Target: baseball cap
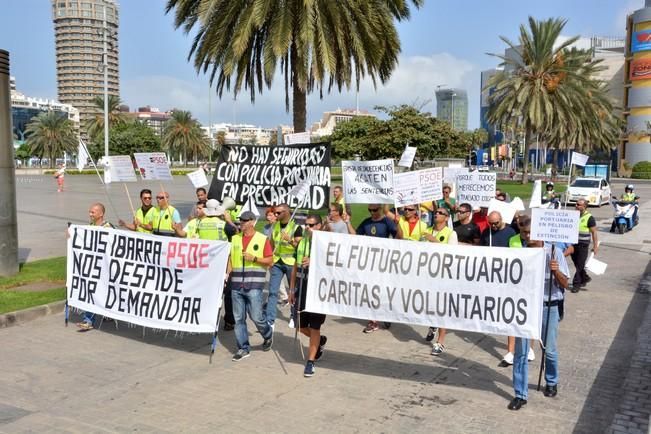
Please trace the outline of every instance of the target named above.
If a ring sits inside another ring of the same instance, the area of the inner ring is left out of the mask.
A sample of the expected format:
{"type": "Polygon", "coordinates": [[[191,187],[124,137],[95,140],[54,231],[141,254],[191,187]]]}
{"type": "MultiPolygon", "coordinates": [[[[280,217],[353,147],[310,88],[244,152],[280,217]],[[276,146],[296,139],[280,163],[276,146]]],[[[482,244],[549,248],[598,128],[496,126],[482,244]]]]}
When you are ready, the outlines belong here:
{"type": "Polygon", "coordinates": [[[224,209],[216,199],[210,199],[206,201],[204,210],[203,211],[204,215],[209,216],[220,216],[224,214],[224,209]]]}
{"type": "Polygon", "coordinates": [[[249,211],[243,211],[239,217],[240,222],[241,221],[245,221],[256,220],[256,216],[253,212],[249,211]]]}

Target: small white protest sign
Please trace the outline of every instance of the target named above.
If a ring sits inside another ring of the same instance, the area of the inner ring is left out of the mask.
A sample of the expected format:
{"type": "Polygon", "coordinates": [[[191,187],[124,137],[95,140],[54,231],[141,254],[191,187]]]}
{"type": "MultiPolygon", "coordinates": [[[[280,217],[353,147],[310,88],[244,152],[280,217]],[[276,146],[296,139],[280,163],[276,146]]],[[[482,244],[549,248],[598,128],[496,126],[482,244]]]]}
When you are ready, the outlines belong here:
{"type": "Polygon", "coordinates": [[[586,165],[589,158],[589,156],[587,155],[576,152],[572,153],[571,163],[580,166],[584,166],[586,165]]]}
{"type": "Polygon", "coordinates": [[[601,275],[604,274],[607,268],[607,263],[598,260],[594,258],[594,253],[591,253],[589,258],[586,263],[585,268],[597,275],[601,275]]]}
{"type": "Polygon", "coordinates": [[[482,172],[476,171],[466,174],[461,174],[457,175],[457,202],[462,203],[466,202],[471,204],[473,208],[478,207],[488,207],[491,201],[495,196],[497,174],[493,172],[482,172]]]}
{"type": "Polygon", "coordinates": [[[173,180],[167,159],[166,153],[160,152],[153,152],[151,153],[134,153],[135,160],[141,175],[144,180],[164,180],[168,181],[173,180]]]}
{"type": "Polygon", "coordinates": [[[307,132],[288,134],[284,135],[284,144],[286,145],[311,144],[310,133],[309,131],[307,132]]]}
{"type": "Polygon", "coordinates": [[[342,173],[345,203],[394,203],[394,184],[393,180],[394,172],[393,160],[389,159],[384,160],[364,161],[342,161],[342,173]]]}
{"type": "Polygon", "coordinates": [[[542,204],[541,199],[541,190],[542,192],[541,185],[541,180],[535,180],[532,192],[529,208],[537,208],[541,207],[542,204]]]}
{"type": "Polygon", "coordinates": [[[203,187],[209,184],[204,170],[202,169],[198,169],[195,171],[187,174],[188,177],[192,183],[195,188],[203,187]]]}
{"type": "Polygon", "coordinates": [[[108,156],[108,170],[109,168],[111,182],[137,182],[137,177],[136,177],[132,161],[129,155],[123,156],[108,156]]]}
{"type": "Polygon", "coordinates": [[[513,208],[516,210],[514,211],[523,211],[526,209],[523,202],[519,197],[516,197],[512,199],[510,203],[513,208]]]}
{"type": "Polygon", "coordinates": [[[502,221],[507,224],[511,224],[515,215],[516,211],[515,206],[513,206],[513,203],[508,203],[504,201],[496,200],[498,199],[494,198],[490,200],[488,208],[488,213],[495,211],[499,212],[502,218],[502,221]]]}
{"type": "Polygon", "coordinates": [[[395,206],[399,207],[433,201],[442,198],[442,172],[441,168],[431,168],[417,171],[398,173],[394,174],[394,184],[395,206]]]}
{"type": "Polygon", "coordinates": [[[410,168],[412,165],[417,151],[417,147],[406,146],[404,151],[397,165],[403,167],[405,167],[410,168]]]}
{"type": "Polygon", "coordinates": [[[250,211],[251,212],[258,218],[261,216],[259,211],[253,200],[254,199],[251,195],[241,210],[239,215],[240,217],[242,213],[246,211],[250,211]]]}
{"type": "Polygon", "coordinates": [[[571,210],[532,208],[531,234],[530,235],[532,240],[539,240],[547,242],[558,242],[574,244],[578,243],[578,232],[580,213],[575,210],[571,210]]]}
{"type": "Polygon", "coordinates": [[[458,174],[465,175],[469,173],[468,168],[462,167],[453,167],[451,166],[443,168],[443,176],[444,182],[449,183],[456,183],[458,174]]]}

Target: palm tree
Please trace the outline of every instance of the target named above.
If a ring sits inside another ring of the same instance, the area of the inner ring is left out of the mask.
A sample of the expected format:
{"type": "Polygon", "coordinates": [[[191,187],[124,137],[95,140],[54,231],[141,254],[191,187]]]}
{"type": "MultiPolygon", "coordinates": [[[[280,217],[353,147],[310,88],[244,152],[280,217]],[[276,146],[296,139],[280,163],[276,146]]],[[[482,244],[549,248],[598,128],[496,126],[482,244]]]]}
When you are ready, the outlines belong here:
{"type": "MultiPolygon", "coordinates": [[[[100,142],[104,132],[104,96],[96,96],[93,102],[95,103],[96,113],[92,118],[87,121],[86,127],[89,137],[95,142],[100,142]]],[[[108,95],[108,118],[109,128],[129,122],[131,119],[128,115],[120,111],[121,99],[115,95],[108,95]]]]}
{"type": "MultiPolygon", "coordinates": [[[[324,90],[329,92],[335,85],[340,92],[343,87],[350,88],[353,76],[357,87],[362,78],[369,76],[375,85],[378,79],[385,84],[397,64],[400,43],[394,22],[410,18],[409,0],[285,0],[281,1],[259,0],[168,0],[166,14],[175,8],[175,27],[182,27],[187,34],[197,25],[198,29],[188,58],[194,57],[194,65],[197,71],[209,72],[211,85],[216,77],[216,91],[221,98],[225,87],[237,95],[243,87],[250,91],[252,103],[256,93],[262,93],[264,85],[270,89],[275,73],[280,69],[285,81],[285,108],[289,112],[289,87],[292,91],[294,132],[304,132],[306,127],[306,95],[316,89],[322,98],[324,90]]],[[[420,7],[424,0],[410,0],[416,7],[420,7]]]]}
{"type": "Polygon", "coordinates": [[[29,146],[31,154],[37,156],[41,159],[44,157],[49,157],[49,167],[53,168],[56,157],[63,155],[64,152],[76,152],[79,140],[73,122],[69,120],[66,116],[52,111],[48,111],[35,116],[27,126],[26,131],[27,138],[26,143],[29,146]]]}
{"type": "Polygon", "coordinates": [[[176,153],[182,153],[184,162],[187,163],[187,155],[188,151],[194,155],[195,166],[197,164],[199,155],[207,155],[210,151],[209,139],[202,130],[198,121],[194,119],[189,111],[176,110],[173,111],[170,119],[166,122],[163,133],[162,142],[163,148],[171,154],[176,153]]]}
{"type": "MultiPolygon", "coordinates": [[[[514,56],[493,55],[502,59],[501,65],[506,69],[492,77],[487,84],[487,88],[495,87],[488,115],[489,122],[504,125],[517,125],[525,130],[524,165],[522,184],[527,182],[529,146],[535,134],[543,134],[553,128],[560,128],[567,131],[576,125],[579,113],[591,98],[590,93],[595,89],[593,76],[585,75],[586,70],[595,72],[598,68],[583,51],[567,49],[579,38],[574,37],[555,47],[554,46],[566,23],[564,19],[550,19],[539,22],[529,16],[529,30],[522,24],[520,28],[519,46],[504,37],[499,37],[518,55],[514,56]]],[[[594,112],[586,114],[594,116],[594,112]]]]}

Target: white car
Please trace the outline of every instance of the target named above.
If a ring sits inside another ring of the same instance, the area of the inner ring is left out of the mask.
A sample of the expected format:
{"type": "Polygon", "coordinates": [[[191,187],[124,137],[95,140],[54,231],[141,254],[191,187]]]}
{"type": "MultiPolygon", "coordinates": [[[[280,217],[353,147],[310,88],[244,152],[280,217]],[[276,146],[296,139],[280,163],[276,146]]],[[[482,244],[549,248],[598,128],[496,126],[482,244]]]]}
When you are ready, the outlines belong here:
{"type": "Polygon", "coordinates": [[[600,206],[604,203],[609,203],[611,196],[611,189],[607,180],[603,178],[593,177],[579,177],[571,184],[566,194],[568,195],[568,202],[573,203],[580,199],[584,199],[587,200],[589,205],[600,206]]]}

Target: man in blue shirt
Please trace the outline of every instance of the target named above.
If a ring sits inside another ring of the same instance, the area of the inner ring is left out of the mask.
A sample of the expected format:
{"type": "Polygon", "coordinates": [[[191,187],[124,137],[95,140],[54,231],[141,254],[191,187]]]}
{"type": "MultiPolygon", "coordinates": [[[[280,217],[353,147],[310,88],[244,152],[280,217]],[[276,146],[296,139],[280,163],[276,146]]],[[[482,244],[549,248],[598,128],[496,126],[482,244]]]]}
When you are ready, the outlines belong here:
{"type": "MultiPolygon", "coordinates": [[[[397,226],[394,220],[385,215],[384,206],[380,204],[368,204],[368,212],[370,213],[370,217],[366,218],[358,227],[356,231],[357,235],[363,235],[384,238],[396,238],[397,234],[397,226]]],[[[371,333],[379,329],[378,321],[370,320],[364,330],[365,333],[371,333]]],[[[385,325],[390,325],[390,323],[386,323],[385,325]]]]}
{"type": "MultiPolygon", "coordinates": [[[[558,362],[557,341],[558,327],[560,319],[559,312],[559,305],[563,302],[564,290],[568,284],[569,269],[561,248],[556,247],[552,249],[552,245],[541,241],[534,241],[530,239],[530,225],[522,226],[520,234],[529,247],[544,247],[546,254],[546,269],[551,270],[552,279],[550,296],[550,273],[546,272],[544,289],[542,323],[542,337],[545,348],[545,376],[546,384],[543,396],[552,397],[557,396],[559,375],[558,362]]],[[[527,355],[529,348],[528,339],[517,337],[516,341],[513,368],[513,382],[515,397],[508,405],[508,409],[518,411],[522,406],[527,404],[528,392],[528,366],[527,355]]]]}

